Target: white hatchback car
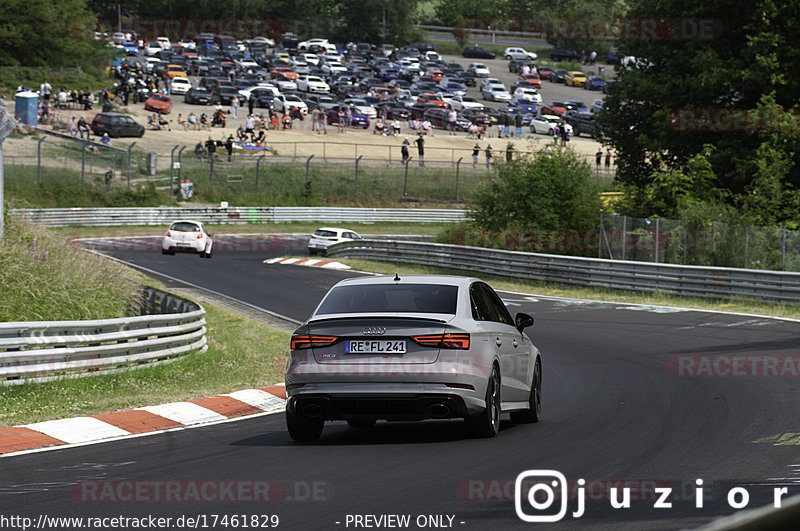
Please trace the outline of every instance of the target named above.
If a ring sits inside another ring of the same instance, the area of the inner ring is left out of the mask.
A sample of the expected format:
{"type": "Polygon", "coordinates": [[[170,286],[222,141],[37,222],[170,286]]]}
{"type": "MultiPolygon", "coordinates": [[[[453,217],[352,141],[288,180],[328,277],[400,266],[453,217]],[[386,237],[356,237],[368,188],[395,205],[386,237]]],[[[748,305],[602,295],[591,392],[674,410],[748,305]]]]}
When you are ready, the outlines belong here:
{"type": "Polygon", "coordinates": [[[329,246],[340,242],[358,240],[362,237],[350,229],[325,227],[316,230],[310,237],[308,246],[309,254],[313,255],[318,254],[325,255],[329,246]]]}
{"type": "Polygon", "coordinates": [[[202,222],[191,220],[177,220],[172,223],[162,239],[162,254],[169,255],[173,255],[177,252],[193,253],[197,254],[202,258],[211,258],[212,254],[213,240],[202,222]]]}
{"type": "Polygon", "coordinates": [[[189,79],[185,77],[177,76],[172,79],[170,86],[170,90],[172,94],[185,94],[193,87],[189,79]]]}
{"type": "Polygon", "coordinates": [[[507,47],[504,52],[503,55],[506,60],[534,60],[538,57],[536,53],[526,51],[525,49],[517,47],[507,47]]]}
{"type": "Polygon", "coordinates": [[[564,124],[561,117],[553,115],[541,115],[532,119],[530,125],[530,132],[538,134],[544,134],[552,137],[556,126],[562,126],[566,128],[568,135],[573,135],[573,127],[569,124],[564,124]]]}

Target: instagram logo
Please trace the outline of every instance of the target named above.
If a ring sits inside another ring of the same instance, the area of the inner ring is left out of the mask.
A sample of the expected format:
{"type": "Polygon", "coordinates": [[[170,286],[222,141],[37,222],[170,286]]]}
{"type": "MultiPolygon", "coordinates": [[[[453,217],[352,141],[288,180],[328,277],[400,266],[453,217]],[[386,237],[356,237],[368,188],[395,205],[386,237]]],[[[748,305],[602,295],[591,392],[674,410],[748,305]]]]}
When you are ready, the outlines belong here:
{"type": "Polygon", "coordinates": [[[557,522],[565,517],[567,510],[567,480],[563,474],[554,470],[527,470],[517,476],[515,484],[515,509],[518,517],[522,520],[528,522],[557,522]],[[560,498],[560,506],[556,514],[548,511],[553,507],[557,493],[560,498]],[[531,515],[524,510],[529,507],[537,512],[531,515]],[[527,503],[523,508],[523,501],[527,503]]]}

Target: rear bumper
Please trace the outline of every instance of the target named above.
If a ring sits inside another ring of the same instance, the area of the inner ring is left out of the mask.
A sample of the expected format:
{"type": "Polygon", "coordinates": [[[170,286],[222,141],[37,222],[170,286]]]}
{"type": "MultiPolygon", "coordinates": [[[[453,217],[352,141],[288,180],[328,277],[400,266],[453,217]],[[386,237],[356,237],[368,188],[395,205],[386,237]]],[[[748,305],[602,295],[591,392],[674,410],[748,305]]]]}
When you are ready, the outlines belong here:
{"type": "Polygon", "coordinates": [[[453,394],[420,393],[412,394],[388,394],[381,396],[354,394],[345,394],[337,395],[308,393],[290,397],[286,407],[295,415],[328,420],[343,420],[361,418],[388,420],[413,420],[463,418],[469,415],[469,409],[463,397],[453,394]]]}

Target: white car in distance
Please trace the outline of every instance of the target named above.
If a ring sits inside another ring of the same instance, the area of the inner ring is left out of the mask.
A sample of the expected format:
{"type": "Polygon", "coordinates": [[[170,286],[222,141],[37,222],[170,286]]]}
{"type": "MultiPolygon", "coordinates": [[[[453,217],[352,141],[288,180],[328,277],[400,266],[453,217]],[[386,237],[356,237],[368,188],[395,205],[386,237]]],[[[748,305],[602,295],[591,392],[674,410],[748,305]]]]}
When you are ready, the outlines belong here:
{"type": "Polygon", "coordinates": [[[309,253],[311,256],[318,254],[326,255],[328,247],[336,243],[363,239],[357,233],[351,230],[343,228],[328,227],[324,227],[316,230],[310,237],[308,247],[309,253]]]}

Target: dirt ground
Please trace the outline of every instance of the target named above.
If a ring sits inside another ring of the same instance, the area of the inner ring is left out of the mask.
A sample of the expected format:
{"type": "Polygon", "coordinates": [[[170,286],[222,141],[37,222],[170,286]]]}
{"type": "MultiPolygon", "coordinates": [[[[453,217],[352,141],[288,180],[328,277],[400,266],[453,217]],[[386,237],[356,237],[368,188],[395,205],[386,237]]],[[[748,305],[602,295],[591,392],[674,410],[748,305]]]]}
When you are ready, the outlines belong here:
{"type": "MultiPolygon", "coordinates": [[[[266,131],[267,147],[273,148],[281,156],[306,156],[313,155],[330,159],[349,159],[362,154],[366,160],[391,156],[393,160],[400,158],[400,147],[404,137],[408,136],[412,143],[411,156],[416,157],[415,137],[405,123],[400,137],[376,135],[371,130],[355,130],[350,134],[337,134],[335,126],[329,126],[326,135],[311,132],[310,117],[302,122],[295,121],[295,129],[266,131]]],[[[151,152],[168,155],[174,145],[187,146],[187,151],[193,149],[197,142],[204,142],[210,137],[216,140],[223,140],[229,134],[234,134],[239,125],[244,125],[246,110],[235,119],[230,114],[225,128],[215,127],[208,130],[183,130],[176,122],[179,113],[186,117],[190,111],[210,113],[212,107],[202,107],[183,103],[182,96],[174,97],[173,111],[166,117],[171,121],[170,128],[159,131],[148,128],[142,138],[120,138],[112,140],[112,145],[125,149],[134,141],[136,151],[151,152]]],[[[425,161],[451,162],[462,156],[466,162],[471,161],[471,153],[476,141],[463,132],[451,137],[446,131],[434,130],[434,135],[425,137],[425,161]]],[[[498,139],[496,128],[492,128],[489,138],[478,142],[482,149],[491,144],[496,157],[501,157],[509,142],[517,152],[538,151],[552,144],[549,136],[526,133],[523,139],[498,139]]],[[[3,145],[6,156],[36,156],[36,142],[29,137],[15,137],[7,138],[3,145]]],[[[592,139],[572,136],[569,145],[578,152],[591,159],[601,146],[592,139]]],[[[147,114],[140,103],[129,105],[124,111],[147,128],[147,114]]],[[[98,111],[68,111],[60,111],[58,118],[63,122],[68,121],[70,116],[83,116],[89,124],[98,111]]],[[[262,151],[237,150],[237,152],[256,157],[265,154],[272,157],[276,154],[262,151]]]]}

